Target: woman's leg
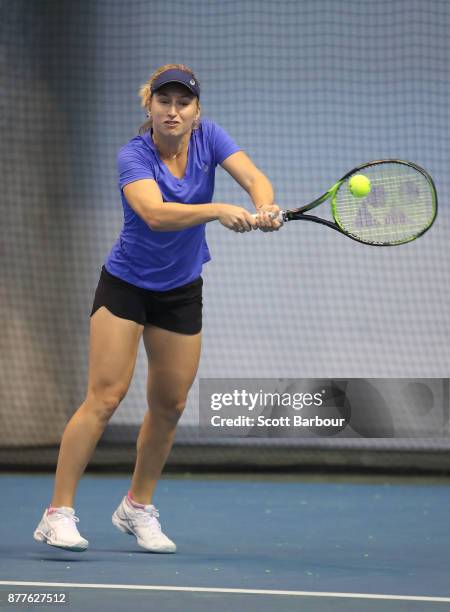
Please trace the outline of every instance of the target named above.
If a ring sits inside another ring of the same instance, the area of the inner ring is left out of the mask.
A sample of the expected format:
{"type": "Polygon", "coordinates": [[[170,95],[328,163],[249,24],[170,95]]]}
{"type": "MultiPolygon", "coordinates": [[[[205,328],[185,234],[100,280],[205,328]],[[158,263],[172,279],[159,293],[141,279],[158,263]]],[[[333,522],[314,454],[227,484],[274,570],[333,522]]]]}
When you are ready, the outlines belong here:
{"type": "Polygon", "coordinates": [[[79,481],[110,418],[128,390],[135,366],[139,342],[144,327],[132,321],[117,317],[101,306],[91,318],[90,329],[90,345],[88,386],[86,398],[67,424],[61,441],[54,485],[54,492],[51,505],[55,507],[65,506],[73,507],[76,490],[79,481]]]}
{"type": "Polygon", "coordinates": [[[201,333],[194,335],[186,335],[168,331],[154,326],[147,326],[142,334],[149,361],[147,397],[149,409],[146,413],[137,441],[137,458],[130,491],[135,502],[146,504],[151,503],[152,495],[172,446],[177,423],[183,411],[189,390],[195,378],[199,362],[201,346],[201,333]]]}

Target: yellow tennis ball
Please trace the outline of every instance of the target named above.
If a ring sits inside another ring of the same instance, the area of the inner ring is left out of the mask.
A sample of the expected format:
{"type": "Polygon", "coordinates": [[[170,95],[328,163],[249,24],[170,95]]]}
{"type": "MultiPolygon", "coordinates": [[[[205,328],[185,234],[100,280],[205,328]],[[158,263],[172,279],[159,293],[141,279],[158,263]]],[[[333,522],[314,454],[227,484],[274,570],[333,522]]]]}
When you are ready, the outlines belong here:
{"type": "Polygon", "coordinates": [[[349,182],[349,188],[352,194],[356,197],[363,197],[369,194],[371,190],[371,185],[370,181],[366,176],[361,174],[357,174],[352,177],[349,182]]]}

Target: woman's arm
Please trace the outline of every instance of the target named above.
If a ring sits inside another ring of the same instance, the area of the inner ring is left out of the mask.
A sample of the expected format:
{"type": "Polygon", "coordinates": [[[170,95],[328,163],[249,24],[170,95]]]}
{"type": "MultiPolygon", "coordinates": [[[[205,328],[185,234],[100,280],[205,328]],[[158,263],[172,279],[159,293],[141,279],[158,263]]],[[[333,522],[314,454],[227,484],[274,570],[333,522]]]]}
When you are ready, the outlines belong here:
{"type": "Polygon", "coordinates": [[[279,207],[274,203],[274,192],[271,183],[263,173],[257,168],[249,157],[242,151],[238,151],[224,160],[221,165],[249,195],[258,213],[258,227],[263,230],[268,231],[277,230],[281,225],[279,221],[271,217],[270,214],[276,217],[280,211],[279,207]]]}
{"type": "Polygon", "coordinates": [[[241,207],[223,203],[189,204],[170,202],[164,202],[159,187],[154,179],[141,179],[128,184],[122,189],[128,202],[133,209],[147,224],[153,231],[177,231],[215,220],[219,220],[224,226],[235,231],[250,231],[257,226],[257,222],[248,211],[241,207]]]}

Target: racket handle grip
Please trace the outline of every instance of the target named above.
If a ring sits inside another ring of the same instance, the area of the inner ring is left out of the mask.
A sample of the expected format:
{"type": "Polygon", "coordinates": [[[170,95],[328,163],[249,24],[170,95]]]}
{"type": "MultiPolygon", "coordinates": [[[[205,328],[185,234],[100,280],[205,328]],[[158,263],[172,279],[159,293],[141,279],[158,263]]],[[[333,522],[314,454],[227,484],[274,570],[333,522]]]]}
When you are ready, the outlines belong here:
{"type": "MultiPolygon", "coordinates": [[[[273,219],[275,219],[279,221],[282,226],[284,222],[283,210],[278,213],[278,215],[276,215],[273,213],[269,213],[269,216],[273,219]]],[[[251,215],[255,218],[259,217],[258,216],[258,213],[254,213],[251,215]]]]}

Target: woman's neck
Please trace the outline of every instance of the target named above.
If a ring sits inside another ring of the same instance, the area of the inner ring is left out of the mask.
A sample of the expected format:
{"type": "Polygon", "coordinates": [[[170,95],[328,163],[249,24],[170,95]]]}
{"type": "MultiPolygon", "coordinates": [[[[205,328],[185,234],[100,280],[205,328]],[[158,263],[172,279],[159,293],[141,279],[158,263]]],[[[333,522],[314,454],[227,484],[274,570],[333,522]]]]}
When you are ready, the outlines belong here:
{"type": "Polygon", "coordinates": [[[187,152],[190,138],[190,133],[183,136],[181,140],[173,141],[163,141],[157,133],[156,136],[153,128],[151,131],[151,137],[161,159],[174,161],[187,152]]]}

